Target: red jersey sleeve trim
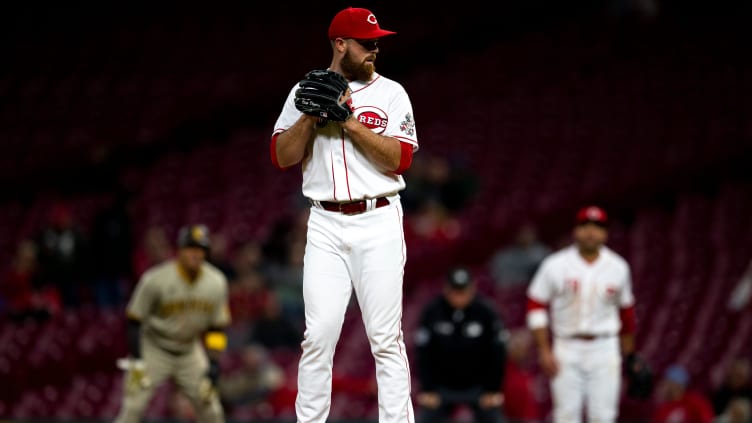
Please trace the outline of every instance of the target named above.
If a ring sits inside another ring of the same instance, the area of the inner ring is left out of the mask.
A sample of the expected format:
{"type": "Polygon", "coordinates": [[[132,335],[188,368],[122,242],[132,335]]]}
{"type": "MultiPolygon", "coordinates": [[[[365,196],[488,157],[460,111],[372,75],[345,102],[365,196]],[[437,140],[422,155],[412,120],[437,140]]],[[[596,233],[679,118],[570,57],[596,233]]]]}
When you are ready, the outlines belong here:
{"type": "Polygon", "coordinates": [[[545,310],[548,306],[544,303],[540,302],[528,297],[527,304],[527,311],[541,310],[545,310]]]}
{"type": "Polygon", "coordinates": [[[401,174],[409,168],[412,162],[413,152],[413,146],[405,142],[400,142],[401,153],[400,158],[400,163],[398,168],[393,172],[396,174],[401,174]]]}
{"type": "Polygon", "coordinates": [[[419,145],[417,141],[413,139],[397,135],[388,135],[404,143],[408,143],[412,145],[413,147],[413,151],[417,151],[419,149],[419,145]]]}
{"type": "Polygon", "coordinates": [[[636,328],[636,323],[635,310],[634,306],[629,306],[620,309],[621,330],[620,333],[625,334],[631,334],[635,332],[636,328]]]}

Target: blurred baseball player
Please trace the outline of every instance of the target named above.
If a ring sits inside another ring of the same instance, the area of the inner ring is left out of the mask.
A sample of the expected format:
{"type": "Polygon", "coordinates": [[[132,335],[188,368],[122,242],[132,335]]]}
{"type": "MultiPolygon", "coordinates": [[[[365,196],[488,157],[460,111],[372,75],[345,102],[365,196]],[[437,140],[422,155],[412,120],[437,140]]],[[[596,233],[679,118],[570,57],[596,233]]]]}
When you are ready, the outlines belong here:
{"type": "Polygon", "coordinates": [[[333,53],[329,69],[311,71],[290,92],[274,128],[271,143],[271,161],[282,170],[302,162],[302,191],[311,204],[304,261],[303,289],[306,326],[299,365],[296,411],[298,423],[324,423],[330,411],[333,358],[347,308],[354,288],[375,362],[378,388],[379,423],[413,423],[414,415],[410,397],[410,372],[401,325],[403,272],[406,258],[406,249],[403,232],[403,213],[399,193],[406,185],[401,173],[408,168],[418,144],[411,103],[406,92],[400,84],[375,72],[374,64],[379,52],[379,39],[394,32],[381,29],[374,14],[363,8],[347,8],[336,14],[330,24],[328,34],[333,53]]]}
{"type": "Polygon", "coordinates": [[[227,343],[224,327],[230,323],[227,279],[218,269],[206,261],[210,243],[208,229],[203,225],[181,227],[179,232],[177,257],[149,269],[141,276],[127,307],[127,329],[129,356],[118,361],[118,366],[125,371],[124,397],[116,423],[134,423],[139,422],[156,388],[171,377],[178,387],[191,401],[201,422],[216,423],[224,421],[224,413],[215,389],[219,373],[218,360],[227,343]]]}
{"type": "Polygon", "coordinates": [[[528,303],[527,322],[535,337],[542,369],[551,379],[551,390],[553,402],[553,421],[557,423],[577,423],[581,421],[584,405],[590,422],[611,423],[616,421],[621,382],[622,356],[626,357],[631,366],[636,359],[633,334],[635,329],[634,298],[631,285],[630,265],[622,257],[604,245],[607,240],[607,214],[601,207],[590,206],[581,209],[576,215],[576,224],[574,230],[574,244],[552,254],[545,258],[528,288],[528,303]],[[553,337],[552,346],[549,342],[549,324],[553,337]]]}

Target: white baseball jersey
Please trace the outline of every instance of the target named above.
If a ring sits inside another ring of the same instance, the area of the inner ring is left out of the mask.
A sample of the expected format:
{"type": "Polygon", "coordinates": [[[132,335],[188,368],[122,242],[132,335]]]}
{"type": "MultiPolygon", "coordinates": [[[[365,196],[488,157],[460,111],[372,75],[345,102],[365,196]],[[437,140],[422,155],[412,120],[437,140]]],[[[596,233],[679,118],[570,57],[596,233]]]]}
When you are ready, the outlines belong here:
{"type": "MultiPolygon", "coordinates": [[[[577,334],[596,335],[617,335],[621,328],[620,309],[632,306],[635,303],[631,285],[631,276],[629,264],[619,255],[605,246],[601,247],[599,256],[594,262],[588,263],[582,257],[575,246],[570,246],[548,256],[541,264],[528,289],[528,297],[535,302],[548,305],[551,318],[551,330],[556,337],[565,337],[577,334]]],[[[528,325],[532,328],[546,326],[547,320],[544,310],[537,310],[528,314],[528,325]]]]}
{"type": "MultiPolygon", "coordinates": [[[[323,128],[319,128],[311,151],[307,152],[302,163],[303,176],[302,191],[304,196],[317,201],[337,201],[344,202],[378,197],[396,193],[405,188],[405,181],[401,175],[376,168],[360,149],[356,148],[344,131],[336,122],[330,122],[323,128]]],[[[419,148],[412,108],[408,95],[402,85],[375,72],[370,82],[354,81],[349,83],[354,114],[360,122],[378,134],[395,138],[413,146],[414,153],[419,148]]],[[[275,126],[274,135],[283,132],[296,123],[302,113],[295,108],[294,101],[295,92],[299,86],[297,84],[290,92],[275,126]]]]}

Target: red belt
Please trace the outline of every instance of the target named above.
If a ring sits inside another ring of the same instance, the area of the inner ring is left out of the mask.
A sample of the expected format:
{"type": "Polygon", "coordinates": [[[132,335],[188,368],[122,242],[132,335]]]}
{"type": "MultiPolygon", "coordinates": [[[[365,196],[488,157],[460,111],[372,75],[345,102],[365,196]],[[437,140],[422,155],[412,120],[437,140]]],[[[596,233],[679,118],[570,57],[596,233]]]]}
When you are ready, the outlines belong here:
{"type": "MultiPolygon", "coordinates": [[[[321,201],[317,202],[322,208],[328,211],[339,212],[348,215],[361,213],[366,211],[368,207],[368,200],[358,200],[360,201],[346,202],[341,203],[339,202],[321,201]]],[[[386,206],[390,204],[389,200],[385,197],[377,197],[375,203],[375,208],[378,208],[386,206]]]]}
{"type": "Polygon", "coordinates": [[[570,339],[574,339],[586,341],[592,341],[597,339],[610,337],[613,335],[608,335],[602,334],[598,335],[592,334],[576,334],[569,336],[570,339]]]}

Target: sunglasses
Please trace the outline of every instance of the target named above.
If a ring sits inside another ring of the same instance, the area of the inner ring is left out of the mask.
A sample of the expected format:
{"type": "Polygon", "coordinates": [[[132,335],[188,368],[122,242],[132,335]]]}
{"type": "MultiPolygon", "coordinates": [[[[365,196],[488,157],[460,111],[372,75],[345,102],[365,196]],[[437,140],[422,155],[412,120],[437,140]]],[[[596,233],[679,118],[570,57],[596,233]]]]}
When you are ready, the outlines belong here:
{"type": "Polygon", "coordinates": [[[355,41],[368,51],[372,51],[377,49],[378,47],[378,40],[368,40],[352,39],[355,41]]]}

